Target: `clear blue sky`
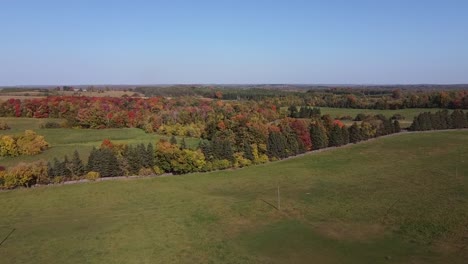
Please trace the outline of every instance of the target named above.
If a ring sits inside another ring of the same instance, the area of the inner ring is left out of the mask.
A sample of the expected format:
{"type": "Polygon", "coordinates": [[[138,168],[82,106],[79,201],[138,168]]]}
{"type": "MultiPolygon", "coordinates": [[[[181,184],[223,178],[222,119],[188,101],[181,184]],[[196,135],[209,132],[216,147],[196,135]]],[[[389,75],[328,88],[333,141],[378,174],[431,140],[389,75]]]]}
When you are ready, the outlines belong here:
{"type": "Polygon", "coordinates": [[[293,0],[275,1],[250,0],[214,1],[193,0],[141,1],[136,0],[120,1],[93,1],[1,0],[0,5],[0,85],[52,84],[136,84],[199,83],[310,83],[347,84],[468,83],[468,1],[464,0],[407,0],[297,1],[293,0]]]}

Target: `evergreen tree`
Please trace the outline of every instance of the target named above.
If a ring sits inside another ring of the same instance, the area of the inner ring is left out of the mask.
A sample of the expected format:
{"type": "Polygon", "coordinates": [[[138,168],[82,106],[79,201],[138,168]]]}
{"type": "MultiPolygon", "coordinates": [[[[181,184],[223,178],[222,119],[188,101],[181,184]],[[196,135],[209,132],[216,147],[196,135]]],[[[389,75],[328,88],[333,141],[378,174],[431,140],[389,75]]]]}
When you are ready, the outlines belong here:
{"type": "Polygon", "coordinates": [[[227,140],[223,140],[221,145],[222,147],[222,153],[223,153],[221,157],[224,159],[231,161],[231,162],[234,161],[234,153],[231,142],[227,140]]]}
{"type": "Polygon", "coordinates": [[[348,129],[349,133],[349,142],[352,143],[356,143],[361,141],[362,139],[361,131],[360,131],[359,127],[355,121],[348,129]]]}
{"type": "Polygon", "coordinates": [[[312,117],[319,117],[321,116],[321,112],[320,108],[313,107],[315,108],[312,109],[312,117]]]}
{"type": "Polygon", "coordinates": [[[337,125],[334,125],[331,130],[330,133],[329,146],[331,147],[335,146],[339,146],[343,145],[343,137],[341,128],[337,125]]]}
{"type": "Polygon", "coordinates": [[[462,110],[457,110],[459,109],[452,111],[451,118],[452,124],[452,128],[457,129],[464,128],[468,127],[468,123],[465,115],[462,110]]]}
{"type": "Polygon", "coordinates": [[[84,175],[85,169],[84,165],[81,159],[77,150],[75,150],[73,154],[73,156],[72,160],[70,164],[70,168],[72,175],[76,176],[80,176],[84,175]]]}
{"type": "Polygon", "coordinates": [[[178,144],[177,143],[177,140],[175,136],[173,134],[170,139],[170,143],[174,145],[178,144]]]}
{"type": "Polygon", "coordinates": [[[187,147],[186,143],[185,138],[182,138],[182,140],[180,146],[181,149],[186,149],[187,147]]]}
{"type": "Polygon", "coordinates": [[[442,128],[440,129],[449,129],[452,125],[451,118],[448,112],[448,110],[444,109],[446,110],[439,111],[439,113],[441,120],[442,124],[442,128]]]}
{"type": "Polygon", "coordinates": [[[419,121],[420,129],[424,131],[433,129],[432,128],[432,125],[430,115],[430,113],[426,112],[419,115],[419,121]]]}
{"type": "Polygon", "coordinates": [[[393,133],[393,125],[391,119],[387,119],[384,115],[380,114],[375,116],[377,119],[381,121],[377,131],[377,136],[387,135],[393,133]]]}
{"type": "Polygon", "coordinates": [[[142,168],[142,164],[136,148],[132,146],[128,146],[128,147],[125,153],[124,152],[124,157],[127,161],[128,170],[129,174],[133,175],[137,175],[141,168],[142,168]]]}
{"type": "Polygon", "coordinates": [[[328,145],[328,139],[326,131],[320,120],[316,120],[311,126],[310,130],[310,134],[312,143],[312,149],[315,150],[327,147],[328,145]]]}
{"type": "Polygon", "coordinates": [[[56,176],[55,173],[54,169],[51,163],[49,161],[47,164],[48,171],[47,169],[48,177],[50,178],[54,178],[56,176]]]}
{"type": "Polygon", "coordinates": [[[215,140],[211,146],[212,146],[212,150],[214,159],[220,160],[224,160],[222,159],[228,160],[232,162],[234,159],[234,153],[231,142],[227,140],[223,139],[215,139],[215,140]]]}
{"type": "Polygon", "coordinates": [[[289,117],[297,118],[296,117],[298,116],[297,107],[293,105],[291,105],[288,109],[289,113],[289,117]]]}
{"type": "Polygon", "coordinates": [[[145,147],[143,143],[137,145],[136,152],[138,159],[139,166],[140,168],[144,167],[147,168],[149,167],[147,156],[147,152],[145,147]]]}
{"type": "Polygon", "coordinates": [[[88,158],[88,161],[86,167],[86,171],[89,172],[93,171],[96,172],[97,165],[95,161],[96,159],[96,155],[97,151],[95,147],[93,147],[90,154],[88,158]]]}
{"type": "Polygon", "coordinates": [[[401,129],[400,124],[398,120],[394,120],[393,123],[393,133],[400,133],[401,131],[401,129]]]}
{"type": "Polygon", "coordinates": [[[105,148],[106,149],[101,149],[97,151],[100,154],[96,156],[100,157],[99,158],[99,166],[97,172],[99,172],[102,177],[111,177],[120,176],[121,173],[119,165],[117,158],[112,150],[105,148]]]}
{"type": "Polygon", "coordinates": [[[281,133],[284,138],[285,138],[286,142],[285,153],[286,151],[286,157],[288,156],[292,156],[297,155],[300,151],[300,145],[298,141],[299,141],[296,134],[291,128],[288,124],[282,124],[281,127],[282,132],[281,133]]]}
{"type": "Polygon", "coordinates": [[[62,165],[64,173],[62,176],[66,176],[67,177],[72,176],[72,173],[70,169],[70,164],[71,164],[69,160],[67,155],[65,155],[64,160],[62,163],[62,165]]]}
{"type": "Polygon", "coordinates": [[[146,150],[146,157],[145,155],[146,160],[145,162],[148,168],[153,168],[155,164],[154,159],[154,149],[153,144],[149,143],[148,144],[146,150]]]}
{"type": "Polygon", "coordinates": [[[267,145],[267,153],[270,158],[275,158],[279,159],[288,157],[287,156],[287,151],[286,153],[287,144],[286,139],[281,132],[270,132],[269,135],[267,145]]]}
{"type": "Polygon", "coordinates": [[[347,128],[345,127],[347,126],[343,126],[341,129],[342,131],[343,145],[349,144],[349,133],[347,128]]]}
{"type": "Polygon", "coordinates": [[[412,123],[409,128],[409,130],[414,131],[420,131],[421,129],[419,123],[419,119],[418,117],[414,117],[414,119],[412,123]]]}
{"type": "Polygon", "coordinates": [[[431,125],[432,129],[438,130],[443,129],[443,123],[441,118],[440,111],[439,111],[434,114],[431,113],[430,117],[431,121],[431,125]]]}
{"type": "Polygon", "coordinates": [[[203,153],[206,159],[206,160],[211,161],[214,159],[214,155],[212,145],[210,141],[208,140],[201,140],[199,144],[199,147],[203,153]]]}
{"type": "Polygon", "coordinates": [[[247,141],[244,141],[244,157],[252,161],[254,160],[254,157],[252,147],[247,141]]]}

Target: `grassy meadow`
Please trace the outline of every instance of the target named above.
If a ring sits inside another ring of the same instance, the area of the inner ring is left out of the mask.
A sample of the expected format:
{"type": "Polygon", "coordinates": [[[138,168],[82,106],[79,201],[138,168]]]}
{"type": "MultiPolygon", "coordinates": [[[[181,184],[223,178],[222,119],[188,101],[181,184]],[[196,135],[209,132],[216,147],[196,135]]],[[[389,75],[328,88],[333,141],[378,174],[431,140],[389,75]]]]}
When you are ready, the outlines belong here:
{"type": "MultiPolygon", "coordinates": [[[[328,114],[333,117],[337,118],[345,116],[350,116],[354,118],[361,113],[368,115],[374,115],[381,114],[387,117],[387,118],[391,117],[396,114],[399,114],[405,118],[399,121],[402,128],[406,128],[410,126],[415,116],[416,116],[423,112],[436,112],[443,109],[435,108],[413,108],[393,110],[366,109],[337,108],[324,107],[320,107],[322,114],[328,114]]],[[[351,125],[354,121],[343,121],[347,125],[351,125]]]]}
{"type": "MultiPolygon", "coordinates": [[[[113,142],[118,143],[137,144],[142,143],[146,144],[155,142],[162,138],[169,138],[155,134],[146,134],[143,130],[135,128],[101,129],[74,129],[70,128],[46,129],[40,127],[48,121],[62,122],[60,119],[45,119],[23,118],[0,118],[0,121],[6,122],[12,129],[0,131],[0,135],[22,134],[24,130],[31,129],[44,137],[51,147],[39,155],[30,156],[8,157],[0,157],[0,165],[9,166],[19,163],[21,161],[28,162],[42,159],[48,161],[56,157],[61,159],[66,155],[71,156],[75,149],[79,152],[81,157],[86,160],[93,146],[99,146],[105,138],[109,139],[113,142]]],[[[186,138],[186,142],[189,147],[197,147],[199,140],[194,138],[186,138]]]]}
{"type": "Polygon", "coordinates": [[[0,263],[245,263],[465,263],[468,256],[468,131],[450,131],[418,134],[403,134],[277,162],[235,170],[181,176],[111,181],[59,186],[41,187],[0,192],[0,239],[16,229],[0,248],[0,263]],[[277,187],[280,186],[281,210],[277,210],[277,187]]]}

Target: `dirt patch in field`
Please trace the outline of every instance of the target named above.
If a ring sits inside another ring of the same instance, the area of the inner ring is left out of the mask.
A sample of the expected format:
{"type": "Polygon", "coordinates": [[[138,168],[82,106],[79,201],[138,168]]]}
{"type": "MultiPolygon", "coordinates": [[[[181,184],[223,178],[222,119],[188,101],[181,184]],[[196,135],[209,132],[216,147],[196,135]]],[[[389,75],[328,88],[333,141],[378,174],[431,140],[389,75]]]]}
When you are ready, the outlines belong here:
{"type": "Polygon", "coordinates": [[[349,223],[334,222],[330,223],[322,223],[316,226],[316,232],[319,234],[329,238],[337,240],[358,241],[363,241],[375,239],[382,237],[386,233],[386,228],[379,224],[365,224],[349,223]]]}
{"type": "Polygon", "coordinates": [[[464,257],[466,259],[468,259],[468,230],[460,230],[459,232],[455,232],[453,236],[448,237],[444,239],[439,240],[434,243],[432,247],[435,252],[445,255],[456,255],[464,257]]]}

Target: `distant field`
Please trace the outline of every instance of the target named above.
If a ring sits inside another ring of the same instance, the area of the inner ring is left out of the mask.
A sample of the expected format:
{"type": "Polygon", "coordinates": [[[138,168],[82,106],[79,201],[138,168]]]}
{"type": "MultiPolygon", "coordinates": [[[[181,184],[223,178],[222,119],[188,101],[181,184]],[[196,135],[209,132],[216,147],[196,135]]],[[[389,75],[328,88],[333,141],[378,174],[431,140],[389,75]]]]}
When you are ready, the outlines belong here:
{"type": "MultiPolygon", "coordinates": [[[[0,158],[0,165],[9,166],[16,164],[22,161],[27,162],[43,159],[44,160],[51,160],[55,157],[62,159],[64,155],[71,156],[76,148],[83,160],[86,160],[93,146],[99,146],[104,139],[109,139],[114,142],[118,143],[137,144],[142,143],[146,144],[155,142],[162,138],[168,138],[164,136],[153,134],[146,134],[143,130],[134,128],[110,129],[67,129],[63,128],[55,129],[41,129],[40,127],[48,121],[54,121],[59,122],[62,120],[56,119],[13,118],[0,118],[0,120],[5,122],[13,129],[0,131],[0,135],[7,134],[16,134],[21,133],[27,129],[31,129],[44,136],[46,140],[51,146],[51,148],[38,155],[32,156],[28,156],[0,158]]],[[[194,138],[186,138],[187,147],[197,147],[199,140],[194,138]]]]}
{"type": "Polygon", "coordinates": [[[2,95],[0,92],[0,101],[5,101],[11,99],[21,99],[19,100],[28,99],[32,99],[45,97],[42,95],[22,95],[25,93],[20,94],[10,95],[2,95]]]}
{"type": "MultiPolygon", "coordinates": [[[[100,97],[113,97],[132,96],[136,94],[138,96],[144,96],[144,95],[130,91],[117,90],[103,91],[105,90],[99,92],[95,91],[84,91],[80,92],[70,91],[60,91],[50,90],[48,95],[61,96],[77,96],[100,97]]],[[[15,99],[28,99],[41,98],[47,95],[42,92],[27,91],[11,92],[3,92],[2,93],[0,89],[0,100],[4,101],[12,98],[15,99]]]]}
{"type": "Polygon", "coordinates": [[[17,229],[0,248],[0,263],[265,263],[465,263],[468,256],[468,131],[451,131],[419,134],[404,134],[329,151],[239,170],[135,180],[125,180],[16,190],[0,192],[0,240],[13,229],[17,229]],[[281,192],[281,210],[276,210],[278,184],[281,192]]]}
{"type": "Polygon", "coordinates": [[[115,91],[112,90],[108,91],[102,91],[98,92],[86,91],[81,92],[67,91],[62,91],[56,92],[58,96],[59,95],[65,95],[69,96],[76,95],[82,96],[97,97],[121,97],[125,95],[127,96],[131,96],[135,94],[139,96],[143,96],[142,94],[133,92],[134,91],[127,91],[119,90],[115,91]]]}
{"type": "MultiPolygon", "coordinates": [[[[416,116],[420,113],[425,112],[436,112],[443,109],[435,108],[415,108],[395,110],[385,110],[363,109],[339,108],[335,108],[321,107],[321,114],[328,114],[335,118],[346,116],[357,117],[355,116],[361,113],[370,115],[374,115],[381,114],[387,117],[391,117],[396,114],[402,115],[406,119],[402,120],[399,120],[401,127],[405,128],[410,126],[415,116],[416,116]]],[[[344,124],[349,125],[353,123],[352,121],[345,121],[344,124]]]]}

